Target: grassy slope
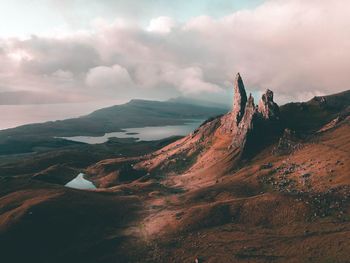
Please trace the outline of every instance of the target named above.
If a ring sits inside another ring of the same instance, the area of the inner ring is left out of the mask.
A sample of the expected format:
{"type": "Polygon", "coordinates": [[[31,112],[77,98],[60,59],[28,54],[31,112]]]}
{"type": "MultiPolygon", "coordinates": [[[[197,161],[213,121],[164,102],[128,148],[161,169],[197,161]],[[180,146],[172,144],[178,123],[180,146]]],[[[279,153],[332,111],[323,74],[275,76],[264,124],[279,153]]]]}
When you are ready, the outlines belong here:
{"type": "MultiPolygon", "coordinates": [[[[350,223],[349,218],[349,200],[343,202],[337,199],[338,190],[327,196],[322,195],[332,188],[336,189],[349,184],[349,121],[337,127],[303,142],[299,150],[287,155],[279,156],[270,155],[272,148],[266,149],[242,168],[231,175],[207,182],[202,187],[176,192],[171,187],[150,181],[139,181],[113,188],[106,192],[86,192],[67,189],[39,182],[17,178],[0,178],[0,245],[4,252],[1,257],[8,262],[135,262],[193,262],[196,257],[208,262],[347,262],[348,255],[350,223]],[[286,176],[296,184],[282,184],[284,167],[292,165],[296,169],[286,176]],[[303,184],[301,178],[303,173],[310,173],[310,187],[303,184]],[[260,168],[267,163],[273,163],[270,168],[260,168]],[[265,176],[272,176],[274,180],[264,181],[265,176]],[[341,202],[341,206],[333,206],[337,202],[341,202]],[[292,187],[297,192],[289,192],[292,187]],[[20,247],[22,253],[16,253],[20,247]],[[269,184],[274,181],[278,184],[269,184]],[[145,209],[140,206],[141,202],[145,209]]],[[[200,178],[192,179],[194,185],[200,185],[206,174],[200,178]]],[[[344,198],[347,193],[342,193],[339,198],[344,198]]]]}
{"type": "MultiPolygon", "coordinates": [[[[203,174],[199,177],[188,178],[189,182],[183,185],[185,194],[162,197],[148,201],[155,206],[150,215],[143,220],[148,249],[140,249],[133,260],[139,262],[192,262],[196,256],[207,262],[347,262],[350,255],[348,249],[350,245],[350,180],[349,175],[350,119],[330,130],[314,136],[305,141],[301,141],[301,147],[290,154],[279,156],[271,155],[272,147],[268,148],[246,164],[243,168],[227,176],[207,182],[209,175],[203,174]],[[309,174],[308,179],[304,180],[303,174],[309,174]],[[189,184],[197,187],[186,189],[189,184]],[[267,163],[271,163],[271,167],[263,167],[267,163]],[[157,239],[153,238],[157,232],[157,239]]],[[[182,186],[178,182],[177,187],[182,186]]]]}
{"type": "MultiPolygon", "coordinates": [[[[21,179],[11,180],[0,179],[2,186],[0,190],[0,232],[1,262],[43,262],[100,262],[105,256],[106,251],[117,250],[125,239],[122,229],[132,224],[135,212],[141,203],[134,197],[121,197],[117,195],[75,190],[66,188],[59,188],[39,182],[27,182],[21,179]],[[16,190],[8,194],[9,189],[16,190]]],[[[126,262],[123,254],[116,253],[120,262],[126,262]]]]}

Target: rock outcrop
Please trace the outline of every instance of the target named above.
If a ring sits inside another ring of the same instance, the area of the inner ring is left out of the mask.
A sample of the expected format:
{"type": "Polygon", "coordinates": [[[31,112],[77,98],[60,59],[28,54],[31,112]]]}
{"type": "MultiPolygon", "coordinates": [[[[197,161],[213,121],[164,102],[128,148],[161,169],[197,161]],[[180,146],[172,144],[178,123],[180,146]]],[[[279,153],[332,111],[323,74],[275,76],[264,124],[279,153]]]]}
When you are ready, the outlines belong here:
{"type": "Polygon", "coordinates": [[[256,107],[254,103],[254,99],[251,94],[250,94],[249,98],[245,106],[244,114],[240,123],[237,124],[237,129],[233,137],[232,144],[231,148],[232,147],[236,148],[244,146],[246,142],[247,138],[247,134],[251,129],[252,131],[254,123],[253,120],[256,115],[256,107]]]}
{"type": "Polygon", "coordinates": [[[261,100],[259,101],[258,110],[265,119],[279,119],[279,108],[277,104],[273,101],[273,92],[270,90],[268,88],[262,96],[261,100]]]}
{"type": "Polygon", "coordinates": [[[244,84],[240,75],[238,72],[234,87],[234,102],[233,109],[229,115],[232,115],[231,119],[227,118],[222,120],[224,129],[226,129],[229,120],[231,121],[232,145],[228,146],[231,148],[238,149],[242,154],[247,151],[252,152],[257,149],[257,146],[264,145],[271,140],[267,139],[272,137],[279,126],[275,124],[279,119],[279,107],[273,100],[273,92],[270,90],[266,90],[259,102],[259,106],[255,106],[254,99],[251,94],[247,100],[244,84]]]}
{"type": "Polygon", "coordinates": [[[221,132],[224,133],[235,134],[237,131],[238,126],[243,117],[244,117],[246,104],[247,102],[247,97],[243,81],[239,73],[237,73],[234,83],[234,91],[233,102],[232,111],[225,115],[223,117],[221,121],[222,125],[221,132]]]}
{"type": "Polygon", "coordinates": [[[239,73],[237,73],[234,85],[234,100],[232,112],[231,113],[234,121],[237,126],[243,117],[245,112],[245,108],[247,101],[247,97],[243,81],[239,73]]]}

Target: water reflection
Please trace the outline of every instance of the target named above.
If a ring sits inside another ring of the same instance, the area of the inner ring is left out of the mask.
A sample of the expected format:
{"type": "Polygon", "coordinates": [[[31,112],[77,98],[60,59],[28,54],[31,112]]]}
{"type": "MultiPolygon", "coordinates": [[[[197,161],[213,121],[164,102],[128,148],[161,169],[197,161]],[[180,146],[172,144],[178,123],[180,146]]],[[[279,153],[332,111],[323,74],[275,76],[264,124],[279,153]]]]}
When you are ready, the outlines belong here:
{"type": "Polygon", "coordinates": [[[115,137],[120,138],[137,138],[138,140],[147,141],[158,140],[166,138],[172,136],[183,136],[188,134],[195,130],[204,120],[196,120],[183,125],[174,125],[153,127],[131,128],[126,129],[122,132],[116,132],[106,133],[105,135],[96,137],[92,136],[84,136],[64,137],[60,137],[72,141],[82,142],[90,144],[98,144],[102,143],[107,142],[109,138],[115,137]]]}

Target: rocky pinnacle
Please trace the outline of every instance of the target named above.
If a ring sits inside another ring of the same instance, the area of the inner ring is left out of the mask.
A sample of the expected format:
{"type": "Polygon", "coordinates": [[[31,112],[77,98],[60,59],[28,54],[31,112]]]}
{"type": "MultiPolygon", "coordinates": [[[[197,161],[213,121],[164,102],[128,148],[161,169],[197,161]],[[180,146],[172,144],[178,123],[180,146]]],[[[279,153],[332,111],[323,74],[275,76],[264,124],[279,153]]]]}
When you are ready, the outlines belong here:
{"type": "Polygon", "coordinates": [[[234,85],[234,100],[232,114],[234,122],[235,122],[237,126],[243,117],[245,111],[245,107],[247,102],[247,97],[242,78],[241,77],[239,73],[237,73],[234,85]]]}
{"type": "Polygon", "coordinates": [[[264,145],[264,142],[270,140],[270,137],[274,136],[278,129],[276,122],[272,123],[271,120],[277,121],[279,118],[279,107],[273,100],[273,93],[271,90],[267,90],[262,96],[258,106],[255,106],[253,96],[250,94],[248,99],[247,97],[242,78],[238,72],[234,85],[234,100],[233,109],[231,113],[222,119],[223,124],[222,126],[224,131],[230,130],[232,136],[232,143],[228,148],[238,149],[245,156],[247,156],[259,148],[260,145],[264,145]]]}
{"type": "Polygon", "coordinates": [[[277,104],[273,101],[273,93],[271,90],[267,89],[263,95],[259,102],[258,109],[258,110],[265,119],[278,119],[279,117],[279,108],[277,104]]]}

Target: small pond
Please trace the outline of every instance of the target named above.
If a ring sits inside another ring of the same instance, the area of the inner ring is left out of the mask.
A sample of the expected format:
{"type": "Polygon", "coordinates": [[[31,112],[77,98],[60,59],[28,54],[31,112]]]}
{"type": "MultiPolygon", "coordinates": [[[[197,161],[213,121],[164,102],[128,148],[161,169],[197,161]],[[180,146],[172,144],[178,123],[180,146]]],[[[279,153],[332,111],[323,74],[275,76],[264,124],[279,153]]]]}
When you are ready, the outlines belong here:
{"type": "Polygon", "coordinates": [[[78,189],[85,189],[83,190],[92,189],[96,189],[96,186],[91,182],[85,179],[84,176],[86,174],[82,173],[79,173],[76,177],[65,185],[66,187],[78,189]]]}

